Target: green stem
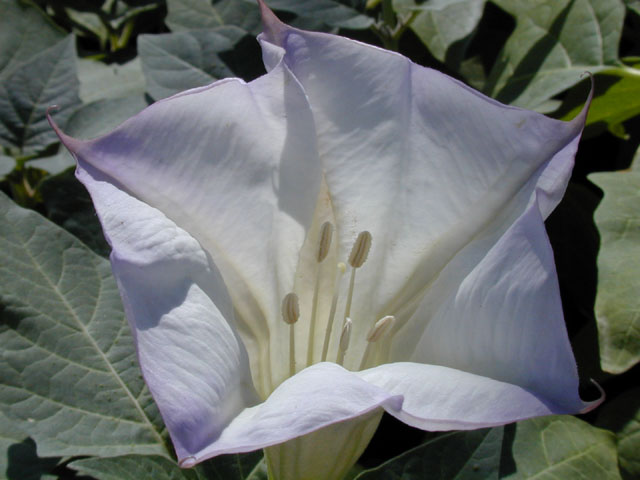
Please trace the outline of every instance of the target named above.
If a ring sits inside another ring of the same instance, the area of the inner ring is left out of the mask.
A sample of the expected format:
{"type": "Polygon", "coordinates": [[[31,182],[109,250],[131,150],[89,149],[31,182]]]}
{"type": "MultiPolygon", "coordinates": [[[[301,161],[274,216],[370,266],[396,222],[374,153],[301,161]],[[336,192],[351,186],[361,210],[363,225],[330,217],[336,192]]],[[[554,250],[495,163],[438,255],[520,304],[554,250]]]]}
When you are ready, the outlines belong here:
{"type": "Polygon", "coordinates": [[[388,27],[392,32],[396,25],[396,16],[392,4],[392,0],[382,0],[382,20],[384,24],[388,27]]]}

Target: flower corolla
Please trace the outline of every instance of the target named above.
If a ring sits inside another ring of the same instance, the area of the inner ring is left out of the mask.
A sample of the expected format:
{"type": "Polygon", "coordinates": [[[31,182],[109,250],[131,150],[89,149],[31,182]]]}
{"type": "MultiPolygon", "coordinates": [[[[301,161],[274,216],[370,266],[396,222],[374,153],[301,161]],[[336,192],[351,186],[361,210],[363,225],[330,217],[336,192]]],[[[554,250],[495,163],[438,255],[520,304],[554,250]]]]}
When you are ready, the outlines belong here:
{"type": "Polygon", "coordinates": [[[261,3],[265,28],[259,39],[268,73],[250,82],[229,78],[158,101],[105,136],[85,142],[57,133],[78,162],[77,177],[88,188],[112,251],[111,262],[134,337],[142,372],[163,416],[183,467],[217,455],[266,448],[272,474],[287,478],[287,455],[293,455],[321,478],[340,477],[367,445],[383,410],[411,426],[429,430],[472,429],[503,424],[541,415],[578,412],[590,406],[578,397],[578,376],[564,324],[553,255],[543,223],[565,192],[587,110],[570,122],[561,122],[530,111],[503,105],[439,72],[418,66],[401,55],[334,35],[302,31],[283,24],[261,3]],[[323,475],[318,449],[332,449],[339,460],[323,475]],[[277,445],[294,445],[293,450],[277,450],[277,445]]]}

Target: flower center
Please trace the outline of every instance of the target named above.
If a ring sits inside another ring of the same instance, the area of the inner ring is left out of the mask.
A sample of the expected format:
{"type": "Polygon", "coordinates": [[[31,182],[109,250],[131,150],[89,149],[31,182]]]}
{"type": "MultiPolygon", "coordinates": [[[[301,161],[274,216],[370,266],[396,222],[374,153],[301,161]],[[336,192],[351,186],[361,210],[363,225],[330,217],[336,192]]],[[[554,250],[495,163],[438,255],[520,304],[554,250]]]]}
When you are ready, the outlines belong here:
{"type": "MultiPolygon", "coordinates": [[[[325,222],[320,229],[315,257],[317,268],[312,297],[310,314],[308,318],[308,340],[306,360],[306,365],[302,366],[296,364],[295,328],[305,328],[305,321],[297,323],[300,318],[300,312],[298,295],[293,292],[286,294],[282,302],[282,318],[289,326],[289,375],[293,376],[297,371],[314,363],[314,353],[319,294],[322,272],[320,265],[327,257],[331,246],[334,228],[330,222],[325,222]]],[[[356,283],[356,272],[367,260],[372,242],[372,235],[367,231],[363,231],[358,234],[347,261],[351,269],[342,318],[342,325],[334,361],[339,365],[343,365],[351,340],[351,334],[353,321],[351,309],[356,283]]],[[[321,355],[321,361],[327,361],[332,338],[332,334],[339,298],[341,294],[341,280],[347,269],[347,265],[340,261],[336,266],[331,303],[324,333],[324,338],[321,355]]],[[[391,335],[395,317],[388,315],[378,320],[373,324],[366,337],[367,344],[360,362],[359,370],[366,368],[372,363],[376,344],[383,338],[391,335]]]]}

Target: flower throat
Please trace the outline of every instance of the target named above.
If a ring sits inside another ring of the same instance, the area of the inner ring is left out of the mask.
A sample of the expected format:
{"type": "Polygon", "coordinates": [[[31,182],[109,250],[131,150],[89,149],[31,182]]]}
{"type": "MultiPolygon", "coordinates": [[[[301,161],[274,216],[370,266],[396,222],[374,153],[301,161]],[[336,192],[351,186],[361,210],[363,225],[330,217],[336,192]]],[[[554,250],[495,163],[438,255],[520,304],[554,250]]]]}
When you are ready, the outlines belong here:
{"type": "MultiPolygon", "coordinates": [[[[328,356],[340,293],[340,286],[342,278],[347,270],[347,265],[341,261],[337,264],[330,308],[326,325],[320,361],[333,361],[342,366],[351,341],[352,322],[351,310],[357,270],[365,263],[368,257],[372,242],[372,234],[367,231],[363,231],[358,234],[348,258],[348,264],[351,270],[337,352],[333,359],[328,356]]],[[[306,363],[303,368],[310,366],[314,363],[314,355],[315,335],[318,312],[318,303],[320,284],[322,275],[320,265],[326,258],[331,246],[334,230],[333,225],[329,222],[323,222],[319,233],[315,258],[317,267],[308,325],[309,330],[306,363]]],[[[281,307],[282,318],[285,323],[289,325],[289,376],[293,376],[300,369],[296,362],[295,328],[299,328],[300,311],[298,294],[291,292],[284,296],[281,307]]],[[[365,369],[371,361],[375,344],[381,339],[390,334],[396,317],[389,315],[377,320],[366,336],[367,344],[360,363],[359,370],[365,369]]]]}

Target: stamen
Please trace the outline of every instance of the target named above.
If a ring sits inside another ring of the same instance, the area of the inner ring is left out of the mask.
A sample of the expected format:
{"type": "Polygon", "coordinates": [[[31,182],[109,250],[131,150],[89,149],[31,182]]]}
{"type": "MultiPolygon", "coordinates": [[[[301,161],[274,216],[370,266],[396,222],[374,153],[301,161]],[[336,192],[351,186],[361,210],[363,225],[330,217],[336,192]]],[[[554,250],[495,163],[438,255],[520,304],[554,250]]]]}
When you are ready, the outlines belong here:
{"type": "Polygon", "coordinates": [[[326,361],[330,341],[332,329],[337,308],[339,293],[339,287],[342,277],[346,271],[346,265],[340,261],[337,266],[336,278],[334,284],[334,288],[332,301],[327,325],[325,335],[322,353],[321,361],[326,361]]]}
{"type": "Polygon", "coordinates": [[[395,316],[385,316],[376,322],[370,331],[367,336],[367,342],[377,342],[391,327],[395,321],[395,316]]]}
{"type": "Polygon", "coordinates": [[[315,332],[319,290],[321,271],[319,264],[325,259],[330,249],[333,231],[333,225],[329,222],[324,222],[321,227],[318,249],[316,258],[317,260],[318,266],[312,302],[312,308],[310,320],[307,356],[307,366],[313,365],[314,341],[315,332]]]}
{"type": "Polygon", "coordinates": [[[367,231],[363,231],[359,233],[359,234],[352,248],[352,250],[348,260],[350,265],[354,268],[358,268],[362,266],[366,260],[371,246],[372,238],[371,233],[367,231]]]}
{"type": "Polygon", "coordinates": [[[317,255],[317,262],[320,263],[325,259],[329,251],[331,244],[333,232],[333,225],[329,222],[325,222],[321,227],[319,243],[317,255]]]}
{"type": "Polygon", "coordinates": [[[289,368],[290,376],[295,375],[296,368],[295,365],[295,339],[294,324],[299,320],[299,303],[298,296],[294,293],[289,293],[284,298],[282,304],[282,315],[284,322],[290,325],[289,354],[289,368]]]}
{"type": "Polygon", "coordinates": [[[336,363],[339,365],[343,365],[344,359],[345,354],[349,346],[352,326],[352,322],[350,318],[345,318],[342,329],[342,332],[340,338],[338,353],[336,363]]]}
{"type": "Polygon", "coordinates": [[[345,318],[350,316],[350,310],[352,301],[356,270],[362,266],[366,260],[372,243],[372,236],[368,231],[360,232],[355,242],[349,257],[349,263],[352,268],[345,310],[345,318]]]}
{"type": "Polygon", "coordinates": [[[395,316],[385,316],[376,322],[367,335],[367,345],[360,364],[359,370],[363,370],[369,361],[372,353],[373,344],[377,342],[389,332],[395,322],[395,316]]]}

